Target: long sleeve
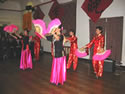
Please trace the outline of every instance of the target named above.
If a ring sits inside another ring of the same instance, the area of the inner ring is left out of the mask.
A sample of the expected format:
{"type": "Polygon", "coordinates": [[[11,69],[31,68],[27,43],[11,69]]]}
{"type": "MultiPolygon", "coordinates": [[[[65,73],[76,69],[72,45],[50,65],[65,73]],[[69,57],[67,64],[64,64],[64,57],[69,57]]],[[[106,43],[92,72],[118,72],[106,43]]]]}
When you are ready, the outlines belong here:
{"type": "Polygon", "coordinates": [[[53,38],[53,35],[49,36],[46,36],[46,38],[47,40],[52,42],[53,38]]]}
{"type": "Polygon", "coordinates": [[[86,45],[88,47],[86,48],[91,48],[94,43],[95,39],[95,36],[91,41],[91,42],[86,45]]]}
{"type": "Polygon", "coordinates": [[[104,48],[105,40],[104,35],[101,39],[101,45],[100,43],[101,48],[104,48]]]}
{"type": "Polygon", "coordinates": [[[77,37],[70,37],[66,39],[70,40],[70,42],[74,42],[77,41],[77,37]]]}
{"type": "Polygon", "coordinates": [[[99,51],[104,48],[104,42],[105,44],[104,40],[105,42],[104,36],[101,36],[98,43],[98,48],[97,46],[98,51],[99,51]]]}

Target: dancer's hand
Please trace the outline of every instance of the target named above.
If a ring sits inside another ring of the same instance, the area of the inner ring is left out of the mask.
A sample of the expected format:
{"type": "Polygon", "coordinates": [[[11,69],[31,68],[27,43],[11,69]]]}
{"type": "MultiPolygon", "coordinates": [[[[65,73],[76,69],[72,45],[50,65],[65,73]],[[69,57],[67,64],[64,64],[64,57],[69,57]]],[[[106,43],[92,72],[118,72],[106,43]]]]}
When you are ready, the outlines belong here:
{"type": "Polygon", "coordinates": [[[104,48],[99,48],[101,49],[97,50],[97,53],[103,53],[104,52],[104,48]]]}
{"type": "Polygon", "coordinates": [[[42,34],[41,33],[42,38],[46,39],[46,37],[42,34]]]}
{"type": "Polygon", "coordinates": [[[83,47],[78,50],[83,51],[84,51],[85,48],[83,47]]]}
{"type": "Polygon", "coordinates": [[[86,46],[82,46],[84,47],[80,48],[81,51],[83,51],[88,47],[86,46]]]}
{"type": "Polygon", "coordinates": [[[64,36],[65,42],[70,42],[70,40],[64,36]]]}

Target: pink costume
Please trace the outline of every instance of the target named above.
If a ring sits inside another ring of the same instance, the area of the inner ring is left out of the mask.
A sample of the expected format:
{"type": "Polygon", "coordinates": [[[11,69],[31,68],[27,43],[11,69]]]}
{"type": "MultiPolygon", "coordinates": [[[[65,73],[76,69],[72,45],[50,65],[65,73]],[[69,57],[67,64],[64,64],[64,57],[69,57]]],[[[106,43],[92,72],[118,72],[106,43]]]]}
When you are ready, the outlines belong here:
{"type": "Polygon", "coordinates": [[[53,48],[52,53],[53,57],[52,66],[51,73],[50,82],[55,84],[58,85],[59,83],[63,85],[63,84],[66,80],[66,57],[64,56],[63,41],[63,37],[61,34],[60,39],[59,41],[53,40],[53,36],[49,36],[45,37],[48,38],[46,39],[52,42],[53,43],[53,47],[51,48],[53,48]]]}
{"type": "Polygon", "coordinates": [[[20,69],[23,69],[24,70],[28,68],[32,69],[32,59],[31,52],[29,48],[29,37],[27,36],[25,36],[22,41],[22,47],[21,56],[20,65],[20,69]]]}
{"type": "MultiPolygon", "coordinates": [[[[58,85],[60,83],[62,86],[66,80],[66,56],[64,55],[63,42],[63,35],[60,35],[60,39],[58,41],[54,39],[53,35],[45,37],[48,38],[46,39],[52,42],[51,49],[52,53],[51,51],[53,57],[52,64],[51,72],[50,83],[52,83],[58,85]]],[[[61,23],[59,19],[57,18],[53,20],[49,23],[47,30],[47,32],[51,33],[51,31],[55,28],[57,28],[60,24],[61,26],[61,23]]]]}

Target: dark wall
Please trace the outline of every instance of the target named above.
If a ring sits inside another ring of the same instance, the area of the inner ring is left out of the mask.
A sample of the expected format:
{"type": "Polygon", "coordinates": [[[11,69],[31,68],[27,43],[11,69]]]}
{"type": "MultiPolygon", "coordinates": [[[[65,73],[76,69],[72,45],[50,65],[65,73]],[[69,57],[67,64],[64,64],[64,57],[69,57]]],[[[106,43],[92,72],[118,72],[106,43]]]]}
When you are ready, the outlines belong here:
{"type": "Polygon", "coordinates": [[[72,0],[74,1],[68,3],[62,4],[61,5],[62,8],[64,8],[64,15],[61,20],[64,28],[67,32],[71,29],[73,29],[75,32],[76,34],[76,0],[72,0]]]}
{"type": "MultiPolygon", "coordinates": [[[[73,0],[73,1],[66,3],[62,4],[54,3],[52,6],[48,15],[49,15],[51,19],[58,18],[60,19],[64,28],[67,32],[67,34],[69,30],[72,29],[75,31],[76,31],[76,0],[73,0]]],[[[39,19],[37,18],[42,19],[43,19],[44,15],[40,8],[38,6],[34,13],[34,17],[37,17],[34,19],[39,19]]]]}

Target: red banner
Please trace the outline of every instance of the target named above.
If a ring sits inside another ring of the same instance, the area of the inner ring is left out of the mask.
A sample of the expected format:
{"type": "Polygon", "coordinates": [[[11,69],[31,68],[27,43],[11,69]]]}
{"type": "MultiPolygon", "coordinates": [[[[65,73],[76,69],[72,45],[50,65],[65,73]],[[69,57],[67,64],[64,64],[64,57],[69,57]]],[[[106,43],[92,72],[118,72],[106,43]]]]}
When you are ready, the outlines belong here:
{"type": "Polygon", "coordinates": [[[113,0],[85,0],[81,7],[92,20],[94,22],[96,22],[100,17],[103,11],[111,4],[113,0]]]}
{"type": "Polygon", "coordinates": [[[57,3],[57,0],[50,0],[52,1],[56,1],[57,3]]]}
{"type": "Polygon", "coordinates": [[[33,16],[34,19],[43,19],[45,15],[44,14],[41,10],[40,7],[36,6],[38,7],[36,8],[34,13],[33,16]]]}
{"type": "Polygon", "coordinates": [[[61,19],[61,18],[64,14],[64,9],[59,5],[57,1],[55,1],[52,6],[50,10],[48,15],[49,15],[51,19],[57,18],[61,19]]]}

